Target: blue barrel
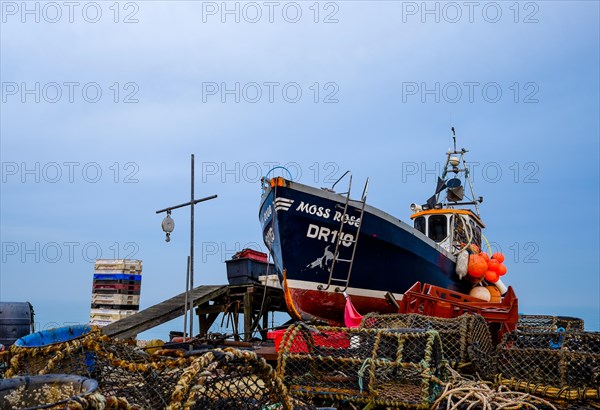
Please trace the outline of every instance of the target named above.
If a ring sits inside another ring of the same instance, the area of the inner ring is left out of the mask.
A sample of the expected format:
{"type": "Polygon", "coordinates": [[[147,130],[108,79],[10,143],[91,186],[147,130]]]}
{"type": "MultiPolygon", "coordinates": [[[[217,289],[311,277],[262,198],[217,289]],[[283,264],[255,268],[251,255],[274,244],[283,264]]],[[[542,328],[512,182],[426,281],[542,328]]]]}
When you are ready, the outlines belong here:
{"type": "Polygon", "coordinates": [[[19,338],[29,334],[33,331],[33,308],[29,302],[0,302],[0,344],[7,346],[7,347],[13,344],[19,338]]]}
{"type": "Polygon", "coordinates": [[[41,409],[50,407],[59,406],[69,401],[92,393],[97,390],[98,384],[95,380],[79,376],[60,374],[51,374],[47,375],[25,376],[0,380],[0,409],[41,409]],[[65,395],[57,398],[57,393],[60,393],[62,386],[71,386],[74,395],[70,396],[65,395]],[[46,389],[50,385],[53,389],[46,389]],[[25,386],[23,390],[21,386],[25,386]]]}

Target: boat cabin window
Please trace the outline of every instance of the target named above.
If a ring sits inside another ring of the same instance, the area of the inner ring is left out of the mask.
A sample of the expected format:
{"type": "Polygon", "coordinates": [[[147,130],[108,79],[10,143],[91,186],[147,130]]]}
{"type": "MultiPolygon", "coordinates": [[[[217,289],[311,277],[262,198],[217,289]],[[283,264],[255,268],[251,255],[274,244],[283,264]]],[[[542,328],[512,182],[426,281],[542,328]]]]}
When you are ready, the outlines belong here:
{"type": "Polygon", "coordinates": [[[474,220],[469,220],[472,229],[473,235],[473,237],[472,242],[481,248],[481,228],[472,221],[474,220]]]}
{"type": "Polygon", "coordinates": [[[424,216],[420,216],[422,217],[417,217],[414,221],[414,228],[421,232],[421,233],[426,234],[426,221],[424,216]]]}
{"type": "Polygon", "coordinates": [[[436,242],[440,242],[444,240],[447,236],[447,219],[446,215],[430,215],[428,222],[428,236],[436,242]]]}

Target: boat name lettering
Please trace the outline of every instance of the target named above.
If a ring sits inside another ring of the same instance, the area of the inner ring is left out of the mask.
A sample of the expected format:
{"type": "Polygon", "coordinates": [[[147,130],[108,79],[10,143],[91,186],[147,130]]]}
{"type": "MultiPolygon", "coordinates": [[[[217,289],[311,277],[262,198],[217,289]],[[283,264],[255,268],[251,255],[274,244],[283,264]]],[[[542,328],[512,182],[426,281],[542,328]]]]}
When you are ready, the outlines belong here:
{"type": "Polygon", "coordinates": [[[272,214],[272,207],[270,204],[267,209],[264,212],[262,216],[262,223],[264,224],[272,214]]]}
{"type": "MultiPolygon", "coordinates": [[[[352,226],[358,227],[359,223],[360,223],[360,219],[355,216],[349,216],[347,213],[344,217],[344,223],[348,224],[352,226]]],[[[342,218],[343,213],[337,210],[333,218],[333,221],[340,222],[341,216],[342,218]]]]}
{"type": "Polygon", "coordinates": [[[265,235],[264,242],[265,240],[265,243],[269,248],[270,249],[275,238],[273,227],[271,226],[265,235]]]}
{"type": "Polygon", "coordinates": [[[314,215],[328,219],[330,216],[330,209],[327,209],[321,206],[317,207],[317,205],[301,202],[295,210],[307,213],[311,215],[314,215]]]}
{"type": "MultiPolygon", "coordinates": [[[[309,224],[308,228],[307,237],[310,238],[321,240],[335,244],[338,236],[338,231],[329,229],[329,228],[312,224],[309,224]]],[[[342,233],[341,241],[340,244],[346,247],[350,247],[354,238],[353,234],[347,233],[342,233]]]]}

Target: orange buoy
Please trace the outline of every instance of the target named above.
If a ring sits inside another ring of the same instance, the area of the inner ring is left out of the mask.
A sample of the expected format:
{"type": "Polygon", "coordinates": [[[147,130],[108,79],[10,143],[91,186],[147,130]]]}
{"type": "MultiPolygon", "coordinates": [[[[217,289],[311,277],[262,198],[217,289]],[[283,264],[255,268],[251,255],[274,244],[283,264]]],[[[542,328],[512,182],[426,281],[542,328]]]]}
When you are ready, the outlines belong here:
{"type": "Polygon", "coordinates": [[[467,269],[467,273],[472,277],[479,278],[483,276],[488,269],[488,265],[484,259],[478,255],[472,254],[469,256],[469,260],[467,269]]]}
{"type": "Polygon", "coordinates": [[[489,303],[500,303],[501,301],[501,293],[499,289],[494,285],[484,287],[489,291],[489,292],[491,296],[489,303]]]}
{"type": "Polygon", "coordinates": [[[498,281],[499,277],[498,273],[494,271],[488,270],[485,274],[485,279],[488,281],[492,283],[494,283],[498,281]]]}
{"type": "Polygon", "coordinates": [[[500,265],[500,263],[498,260],[491,258],[487,264],[488,266],[488,270],[495,272],[498,272],[498,269],[500,265]]]}
{"type": "Polygon", "coordinates": [[[488,256],[487,252],[481,251],[483,252],[480,252],[479,256],[480,256],[488,262],[490,259],[489,254],[488,256]]]}
{"type": "Polygon", "coordinates": [[[502,276],[506,274],[507,272],[507,268],[504,264],[500,263],[498,266],[498,268],[497,272],[499,276],[502,276]]]}
{"type": "Polygon", "coordinates": [[[498,252],[497,252],[492,255],[492,258],[496,260],[500,263],[503,263],[505,259],[504,255],[502,253],[498,252]]]}

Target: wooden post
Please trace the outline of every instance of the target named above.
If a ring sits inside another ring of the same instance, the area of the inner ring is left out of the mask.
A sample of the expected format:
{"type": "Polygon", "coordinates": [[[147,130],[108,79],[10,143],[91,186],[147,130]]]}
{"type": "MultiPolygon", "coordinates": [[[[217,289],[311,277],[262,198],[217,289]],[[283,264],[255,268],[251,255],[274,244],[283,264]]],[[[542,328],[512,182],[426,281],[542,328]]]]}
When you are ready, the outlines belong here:
{"type": "Polygon", "coordinates": [[[252,336],[252,330],[253,332],[252,325],[252,298],[253,294],[250,291],[249,287],[244,295],[243,304],[244,302],[244,335],[243,340],[246,341],[250,340],[252,336]]]}
{"type": "MultiPolygon", "coordinates": [[[[263,340],[267,340],[266,333],[267,335],[267,330],[265,330],[269,327],[268,320],[268,316],[269,312],[268,310],[264,312],[263,311],[262,322],[262,330],[261,335],[263,340]]],[[[270,302],[270,298],[271,297],[267,298],[267,306],[270,302]]]]}

